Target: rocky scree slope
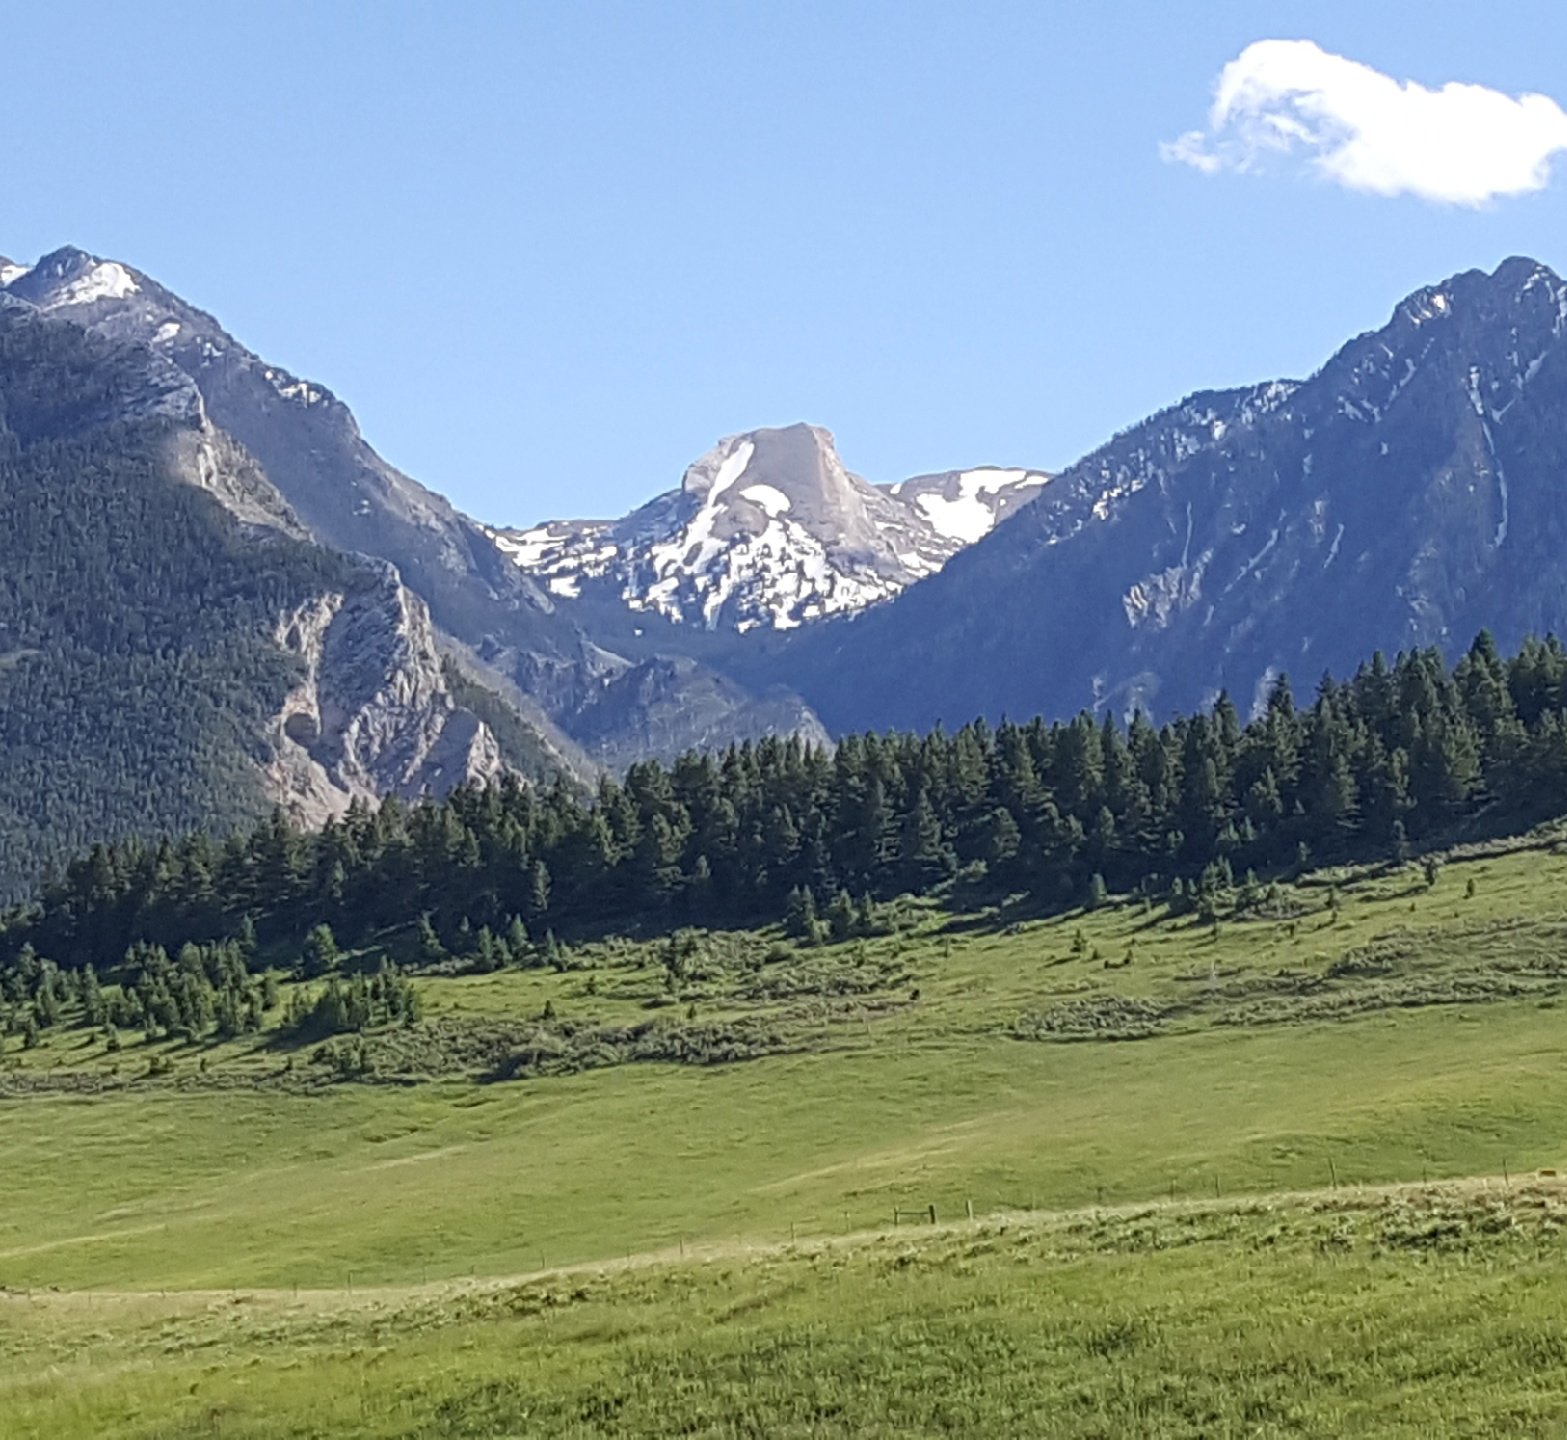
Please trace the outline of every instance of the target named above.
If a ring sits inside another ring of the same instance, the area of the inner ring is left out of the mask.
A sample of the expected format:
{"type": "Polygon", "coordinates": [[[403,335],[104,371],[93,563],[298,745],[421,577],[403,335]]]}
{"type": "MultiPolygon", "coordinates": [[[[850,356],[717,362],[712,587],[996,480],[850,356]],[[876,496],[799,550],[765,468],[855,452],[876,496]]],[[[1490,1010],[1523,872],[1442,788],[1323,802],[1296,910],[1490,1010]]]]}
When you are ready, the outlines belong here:
{"type": "Polygon", "coordinates": [[[45,864],[98,839],[242,823],[281,803],[308,823],[342,811],[355,799],[439,794],[502,769],[493,734],[453,698],[426,609],[386,564],[354,559],[319,547],[246,449],[214,424],[192,379],[153,349],[71,325],[17,294],[14,277],[0,300],[0,777],[0,894],[16,894],[45,864]]]}
{"type": "Polygon", "coordinates": [[[881,488],[846,470],[827,429],[800,424],[728,437],[688,468],[680,485],[618,521],[559,521],[493,533],[498,546],[558,598],[615,604],[705,630],[788,630],[830,615],[854,612],[898,593],[919,578],[936,573],[957,551],[984,535],[1001,519],[1039,494],[1049,477],[1038,471],[988,468],[919,477],[881,488]]]}
{"type": "Polygon", "coordinates": [[[1453,653],[1488,626],[1502,645],[1567,627],[1567,285],[1544,265],[1515,257],[1490,274],[1468,272],[1409,296],[1383,328],[1350,341],[1311,379],[1197,394],[1125,432],[1057,477],[1034,504],[898,598],[855,619],[803,633],[768,671],[805,695],[833,729],[961,723],[975,716],[1069,715],[1081,707],[1172,714],[1230,692],[1243,710],[1261,701],[1280,672],[1313,682],[1326,669],[1345,674],[1371,652],[1433,645],[1453,653]]]}

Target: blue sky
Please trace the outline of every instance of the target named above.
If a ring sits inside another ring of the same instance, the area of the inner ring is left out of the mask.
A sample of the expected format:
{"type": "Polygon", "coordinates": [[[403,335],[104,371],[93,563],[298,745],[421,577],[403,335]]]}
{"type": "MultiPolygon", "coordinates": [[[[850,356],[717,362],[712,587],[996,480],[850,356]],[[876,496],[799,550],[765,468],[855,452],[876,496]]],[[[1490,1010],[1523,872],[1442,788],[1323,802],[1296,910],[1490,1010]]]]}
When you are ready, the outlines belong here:
{"type": "Polygon", "coordinates": [[[24,261],[65,242],[133,263],[212,312],[257,352],[338,391],[385,456],[483,518],[506,522],[621,512],[664,488],[722,433],[805,418],[833,429],[848,465],[876,481],[975,463],[1063,466],[1124,425],[1199,388],[1309,372],[1349,335],[1380,324],[1403,293],[1453,272],[1524,252],[1567,270],[1567,154],[1547,188],[1475,207],[1344,187],[1288,155],[1238,160],[1233,132],[1192,139],[1186,164],[1159,149],[1204,126],[1220,70],[1257,40],[1301,38],[1396,78],[1567,97],[1567,6],[1528,0],[1501,6],[1340,3],[878,3],[645,3],[111,5],[79,2],[70,7],[8,6],[0,124],[5,146],[0,252],[24,261]]]}

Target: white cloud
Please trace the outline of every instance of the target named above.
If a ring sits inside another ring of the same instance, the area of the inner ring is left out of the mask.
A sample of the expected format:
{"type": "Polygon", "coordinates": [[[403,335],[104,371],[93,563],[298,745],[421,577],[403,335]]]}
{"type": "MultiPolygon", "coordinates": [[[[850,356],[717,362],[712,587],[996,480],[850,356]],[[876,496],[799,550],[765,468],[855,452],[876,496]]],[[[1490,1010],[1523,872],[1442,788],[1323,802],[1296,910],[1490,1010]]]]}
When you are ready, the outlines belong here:
{"type": "Polygon", "coordinates": [[[1160,146],[1162,157],[1208,173],[1263,170],[1270,162],[1304,162],[1314,173],[1350,189],[1388,196],[1411,194],[1436,202],[1468,206],[1543,189],[1549,181],[1552,157],[1567,150],[1567,114],[1552,98],[1538,94],[1511,96],[1482,86],[1453,82],[1434,90],[1410,81],[1400,82],[1370,67],[1325,51],[1311,41],[1265,40],[1251,44],[1220,73],[1207,129],[1192,131],[1160,146]]]}

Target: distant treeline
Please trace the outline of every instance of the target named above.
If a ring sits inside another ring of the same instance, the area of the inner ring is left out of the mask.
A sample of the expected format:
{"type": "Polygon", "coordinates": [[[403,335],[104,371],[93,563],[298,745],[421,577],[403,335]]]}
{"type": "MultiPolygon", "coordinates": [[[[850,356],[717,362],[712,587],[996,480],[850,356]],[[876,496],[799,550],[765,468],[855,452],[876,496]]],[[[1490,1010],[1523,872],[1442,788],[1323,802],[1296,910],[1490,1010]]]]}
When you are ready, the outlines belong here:
{"type": "Polygon", "coordinates": [[[482,950],[490,963],[543,959],[561,937],[691,926],[746,925],[849,911],[848,904],[951,886],[965,900],[1026,892],[1047,908],[1083,902],[1111,890],[1160,894],[1253,869],[1265,874],[1308,862],[1376,859],[1454,832],[1479,815],[1518,826],[1567,810],[1567,656],[1556,641],[1530,642],[1507,661],[1484,633],[1454,668],[1432,649],[1371,661],[1346,683],[1324,679],[1307,705],[1280,678],[1258,717],[1244,724],[1230,700],[1156,728],[1141,718],[969,725],[953,734],[849,736],[832,751],[776,738],[665,764],[641,763],[585,801],[564,782],[542,790],[513,779],[457,792],[442,803],[358,807],[317,833],[299,833],[281,814],[243,834],[97,846],[4,920],[0,964],[30,948],[66,967],[117,965],[139,943],[167,951],[243,938],[247,952],[300,948],[314,927],[327,924],[339,944],[357,945],[399,930],[424,961],[482,950]]]}

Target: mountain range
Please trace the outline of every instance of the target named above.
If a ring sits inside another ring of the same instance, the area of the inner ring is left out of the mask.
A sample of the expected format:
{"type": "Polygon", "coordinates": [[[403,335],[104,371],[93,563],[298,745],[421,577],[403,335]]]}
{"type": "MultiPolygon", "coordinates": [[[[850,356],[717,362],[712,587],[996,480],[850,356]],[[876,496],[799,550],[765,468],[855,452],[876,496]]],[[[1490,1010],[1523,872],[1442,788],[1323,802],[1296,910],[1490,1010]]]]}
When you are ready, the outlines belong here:
{"type": "Polygon", "coordinates": [[[1229,692],[1244,709],[1259,705],[1279,676],[1350,670],[1375,648],[1462,647],[1483,626],[1507,644],[1567,619],[1567,505],[1557,480],[1567,459],[1567,286],[1546,267],[1520,258],[1418,291],[1309,378],[1191,395],[1053,476],[1032,467],[978,467],[874,485],[847,470],[828,431],[806,424],[730,435],[630,516],[503,527],[473,519],[378,456],[333,393],[253,354],[206,314],[131,266],[65,248],[28,267],[0,259],[0,556],[0,744],[13,778],[0,792],[0,892],[90,839],[240,819],[279,803],[307,824],[392,793],[413,797],[508,771],[585,786],[603,769],[784,732],[823,744],[849,730],[1077,712],[1172,714],[1229,692]]]}
{"type": "Polygon", "coordinates": [[[1068,715],[1082,708],[1167,715],[1210,703],[1224,689],[1244,711],[1261,703],[1281,672],[1313,682],[1326,670],[1345,675],[1377,649],[1462,648],[1484,627],[1504,646],[1567,626],[1567,285],[1543,264],[1514,257],[1489,274],[1473,270],[1407,297],[1384,327],[1351,340],[1311,378],[1196,394],[1121,434],[1056,477],[1033,504],[891,604],[808,634],[768,671],[801,689],[831,730],[962,722],[976,715],[1068,715]]]}

